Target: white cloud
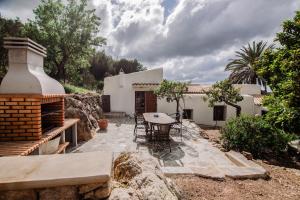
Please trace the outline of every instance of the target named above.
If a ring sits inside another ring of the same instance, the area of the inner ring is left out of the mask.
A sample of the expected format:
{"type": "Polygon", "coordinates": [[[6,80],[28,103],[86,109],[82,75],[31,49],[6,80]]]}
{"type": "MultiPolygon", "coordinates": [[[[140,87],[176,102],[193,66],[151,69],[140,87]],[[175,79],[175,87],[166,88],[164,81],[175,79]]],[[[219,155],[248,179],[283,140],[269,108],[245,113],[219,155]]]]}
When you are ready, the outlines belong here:
{"type": "MultiPolygon", "coordinates": [[[[225,78],[228,74],[224,72],[224,67],[230,58],[234,57],[234,51],[239,50],[241,46],[253,40],[262,40],[272,41],[278,31],[283,20],[293,17],[296,10],[300,8],[300,1],[290,0],[176,0],[177,6],[170,8],[162,6],[168,4],[167,0],[91,0],[91,3],[96,10],[97,15],[101,17],[102,21],[101,28],[101,35],[107,38],[108,45],[106,46],[107,53],[119,58],[123,57],[130,58],[136,58],[148,68],[159,67],[164,67],[166,78],[209,83],[225,78]]],[[[0,12],[9,16],[18,15],[21,17],[29,16],[28,6],[23,3],[19,5],[15,0],[11,1],[6,1],[6,6],[0,8],[0,12]],[[13,12],[22,6],[19,13],[13,12]]],[[[30,7],[35,7],[33,3],[30,7]]]]}
{"type": "Polygon", "coordinates": [[[275,37],[275,33],[280,30],[280,24],[284,19],[292,17],[295,11],[300,5],[291,0],[271,0],[273,2],[262,0],[181,0],[166,19],[164,15],[164,8],[161,1],[157,0],[141,1],[130,1],[119,0],[106,2],[112,4],[112,10],[113,26],[108,38],[109,43],[108,52],[112,54],[116,57],[122,57],[137,58],[149,68],[156,67],[164,67],[166,78],[185,80],[191,80],[195,82],[213,82],[225,78],[228,74],[224,72],[224,67],[230,58],[234,56],[234,51],[239,49],[249,41],[264,39],[270,41],[275,37]]]}

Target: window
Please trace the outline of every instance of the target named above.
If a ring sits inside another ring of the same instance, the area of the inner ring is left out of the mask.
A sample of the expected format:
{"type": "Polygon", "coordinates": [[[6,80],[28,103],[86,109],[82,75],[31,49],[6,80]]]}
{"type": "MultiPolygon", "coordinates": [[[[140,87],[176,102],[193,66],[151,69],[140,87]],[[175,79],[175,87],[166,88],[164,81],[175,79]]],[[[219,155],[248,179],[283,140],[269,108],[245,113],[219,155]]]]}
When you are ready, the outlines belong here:
{"type": "Polygon", "coordinates": [[[193,117],[193,110],[191,109],[183,109],[183,119],[192,119],[193,117]]]}
{"type": "Polygon", "coordinates": [[[226,110],[226,106],[214,106],[213,109],[213,120],[216,121],[225,121],[225,117],[226,119],[225,114],[226,110]]]}

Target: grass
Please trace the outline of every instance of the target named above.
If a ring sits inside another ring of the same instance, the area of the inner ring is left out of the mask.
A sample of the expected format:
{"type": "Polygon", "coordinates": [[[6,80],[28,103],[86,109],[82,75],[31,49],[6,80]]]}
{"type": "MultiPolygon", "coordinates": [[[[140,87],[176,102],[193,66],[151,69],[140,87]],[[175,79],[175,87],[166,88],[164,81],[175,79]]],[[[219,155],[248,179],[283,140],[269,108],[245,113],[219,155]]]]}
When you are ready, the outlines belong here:
{"type": "Polygon", "coordinates": [[[66,93],[68,94],[75,93],[81,94],[90,93],[94,93],[93,91],[80,87],[75,86],[70,84],[64,84],[64,88],[66,93]]]}

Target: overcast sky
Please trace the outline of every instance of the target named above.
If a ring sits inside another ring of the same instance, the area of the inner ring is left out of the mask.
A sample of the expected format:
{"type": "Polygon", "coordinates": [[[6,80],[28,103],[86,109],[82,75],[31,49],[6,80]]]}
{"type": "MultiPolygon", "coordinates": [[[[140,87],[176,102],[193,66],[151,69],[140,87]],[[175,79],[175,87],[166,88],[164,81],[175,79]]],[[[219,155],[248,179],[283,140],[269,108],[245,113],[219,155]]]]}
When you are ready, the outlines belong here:
{"type": "MultiPolygon", "coordinates": [[[[90,6],[96,8],[96,14],[102,18],[101,33],[107,40],[106,52],[116,58],[136,58],[147,68],[163,67],[165,78],[177,80],[187,80],[197,83],[211,83],[225,78],[228,74],[224,72],[224,67],[230,58],[234,58],[234,51],[238,50],[248,42],[255,40],[264,40],[272,42],[276,33],[281,30],[282,21],[293,17],[296,10],[300,10],[300,0],[295,0],[92,0],[90,6]]],[[[0,12],[2,16],[13,18],[18,17],[23,21],[33,17],[32,9],[38,5],[39,0],[0,0],[0,12]]]]}

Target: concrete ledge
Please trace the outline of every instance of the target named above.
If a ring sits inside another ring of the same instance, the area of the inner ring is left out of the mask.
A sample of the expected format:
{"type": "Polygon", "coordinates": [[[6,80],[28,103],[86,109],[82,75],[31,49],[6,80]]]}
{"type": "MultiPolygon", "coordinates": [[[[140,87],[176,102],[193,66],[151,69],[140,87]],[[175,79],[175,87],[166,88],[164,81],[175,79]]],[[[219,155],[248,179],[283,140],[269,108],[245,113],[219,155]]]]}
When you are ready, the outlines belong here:
{"type": "Polygon", "coordinates": [[[0,157],[0,190],[13,190],[37,188],[57,187],[58,186],[88,184],[93,183],[108,182],[111,176],[112,158],[112,152],[90,152],[88,153],[75,153],[67,154],[47,155],[20,157],[22,156],[8,157],[0,157]]]}

